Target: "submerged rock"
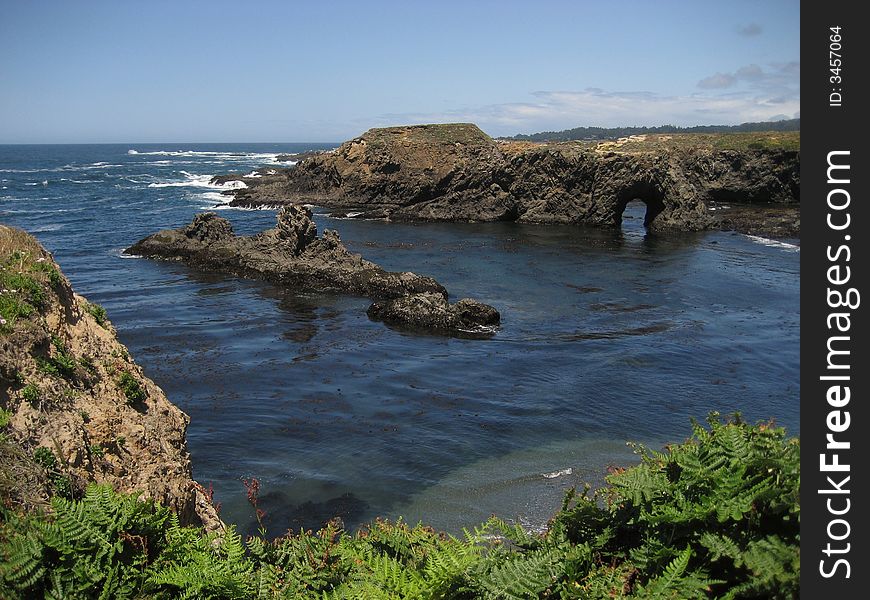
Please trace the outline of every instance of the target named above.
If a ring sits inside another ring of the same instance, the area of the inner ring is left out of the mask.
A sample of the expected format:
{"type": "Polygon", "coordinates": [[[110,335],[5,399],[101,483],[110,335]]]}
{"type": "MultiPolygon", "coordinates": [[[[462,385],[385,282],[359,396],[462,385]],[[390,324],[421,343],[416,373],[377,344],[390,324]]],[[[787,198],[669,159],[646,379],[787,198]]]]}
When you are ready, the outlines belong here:
{"type": "MultiPolygon", "coordinates": [[[[499,324],[499,313],[493,307],[471,300],[449,304],[447,290],[434,279],[409,272],[391,272],[347,250],[336,231],[327,229],[319,238],[309,208],[290,204],[278,211],[276,227],[252,236],[236,236],[229,222],[213,213],[198,214],[189,225],[178,229],[161,231],[143,239],[127,249],[124,253],[160,259],[181,260],[195,267],[270,281],[299,291],[344,293],[366,297],[379,301],[419,299],[411,302],[415,310],[393,309],[385,320],[391,323],[448,335],[469,328],[499,324]]],[[[370,310],[370,315],[378,315],[381,309],[370,310]]]]}
{"type": "MultiPolygon", "coordinates": [[[[277,206],[300,201],[350,212],[362,218],[435,221],[513,221],[533,223],[562,223],[619,227],[626,204],[637,198],[647,204],[645,226],[656,231],[695,231],[719,226],[718,216],[707,208],[711,202],[741,203],[750,206],[798,203],[799,194],[799,152],[771,143],[771,147],[722,148],[727,140],[701,136],[638,136],[622,141],[597,143],[571,142],[547,144],[495,141],[472,124],[444,124],[372,129],[331,152],[315,154],[291,168],[277,169],[267,177],[243,178],[248,187],[231,191],[234,206],[277,206]]],[[[736,137],[730,142],[739,146],[742,142],[736,137]]]]}

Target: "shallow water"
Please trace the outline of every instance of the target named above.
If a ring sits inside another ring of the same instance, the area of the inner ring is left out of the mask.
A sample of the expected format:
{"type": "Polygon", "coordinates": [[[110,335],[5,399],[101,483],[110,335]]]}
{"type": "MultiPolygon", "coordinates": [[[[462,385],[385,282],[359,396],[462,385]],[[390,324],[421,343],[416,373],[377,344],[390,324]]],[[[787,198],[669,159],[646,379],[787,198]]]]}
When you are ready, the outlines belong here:
{"type": "Polygon", "coordinates": [[[498,307],[504,321],[491,340],[450,339],[395,331],[365,317],[366,299],[292,292],[263,283],[198,272],[181,265],[121,257],[120,249],[161,228],[178,227],[206,208],[216,208],[244,234],[272,226],[274,211],[223,210],[223,198],[204,176],[229,171],[246,172],[273,161],[275,153],[307,150],[311,144],[196,145],[0,146],[0,221],[31,231],[51,250],[78,291],[105,306],[122,339],[140,365],[192,419],[188,435],[196,478],[213,486],[225,518],[249,530],[254,522],[240,478],[258,477],[269,531],[312,526],[338,512],[350,527],[379,515],[420,519],[455,531],[495,512],[535,528],[545,523],[569,485],[600,481],[607,465],[631,462],[627,439],[656,445],[686,437],[690,418],[739,410],[752,421],[773,417],[795,435],[799,425],[799,248],[720,232],[657,238],[644,235],[642,207],[629,205],[622,232],[513,224],[393,224],[328,218],[318,210],[317,226],[337,229],[348,247],[387,268],[435,276],[455,297],[472,296],[498,307]]]}

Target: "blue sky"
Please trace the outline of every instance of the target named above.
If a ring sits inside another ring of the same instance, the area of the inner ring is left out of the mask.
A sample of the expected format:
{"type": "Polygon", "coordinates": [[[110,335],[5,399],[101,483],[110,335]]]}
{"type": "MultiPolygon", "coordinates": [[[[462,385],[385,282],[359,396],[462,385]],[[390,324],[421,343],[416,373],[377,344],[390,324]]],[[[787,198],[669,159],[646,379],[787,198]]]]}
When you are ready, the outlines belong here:
{"type": "Polygon", "coordinates": [[[238,1],[59,2],[0,0],[0,143],[310,141],[342,141],[371,127],[408,123],[473,121],[493,136],[585,126],[726,124],[799,116],[799,1],[537,1],[342,2],[238,1]]]}

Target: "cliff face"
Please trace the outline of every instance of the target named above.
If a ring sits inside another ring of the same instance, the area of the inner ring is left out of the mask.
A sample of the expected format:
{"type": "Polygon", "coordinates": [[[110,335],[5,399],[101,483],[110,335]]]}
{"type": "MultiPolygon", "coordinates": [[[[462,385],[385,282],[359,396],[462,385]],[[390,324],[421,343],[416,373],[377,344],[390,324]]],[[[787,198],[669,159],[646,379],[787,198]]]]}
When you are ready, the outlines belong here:
{"type": "Polygon", "coordinates": [[[27,489],[25,481],[16,481],[16,472],[33,472],[31,459],[35,459],[46,479],[52,479],[64,493],[74,494],[88,482],[108,483],[121,492],[137,491],[175,510],[184,522],[202,522],[211,528],[221,526],[218,517],[192,478],[185,436],[189,418],[166,398],[162,390],[143,374],[119,341],[102,308],[75,293],[48,252],[23,231],[0,225],[0,404],[9,423],[3,430],[2,500],[34,505],[45,499],[46,489],[27,489]]]}
{"type": "Polygon", "coordinates": [[[232,204],[240,206],[282,205],[291,202],[304,202],[361,212],[360,216],[400,220],[481,221],[505,220],[535,223],[571,223],[618,228],[627,202],[638,198],[647,204],[646,224],[652,230],[699,230],[717,226],[716,203],[793,204],[798,202],[799,178],[799,152],[775,147],[728,149],[705,137],[647,136],[597,144],[578,142],[539,144],[519,142],[496,142],[472,124],[414,126],[374,129],[330,152],[313,155],[290,169],[278,169],[258,178],[243,178],[249,187],[234,192],[232,204]]]}

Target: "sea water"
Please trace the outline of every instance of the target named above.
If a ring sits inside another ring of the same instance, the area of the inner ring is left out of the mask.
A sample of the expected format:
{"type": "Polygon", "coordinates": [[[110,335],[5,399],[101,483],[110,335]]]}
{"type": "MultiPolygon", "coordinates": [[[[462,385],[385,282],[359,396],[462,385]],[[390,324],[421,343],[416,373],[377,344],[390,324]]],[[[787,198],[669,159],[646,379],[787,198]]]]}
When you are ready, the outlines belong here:
{"type": "Polygon", "coordinates": [[[231,210],[224,187],[209,184],[211,175],[277,165],[276,154],[334,146],[305,144],[129,145],[0,146],[0,221],[32,232],[54,255],[78,292],[105,306],[121,340],[144,370],[191,419],[188,437],[195,478],[213,487],[224,518],[248,532],[256,526],[241,479],[258,478],[269,533],[314,526],[337,514],[351,528],[378,516],[401,517],[456,531],[496,513],[534,530],[543,527],[569,486],[601,482],[609,466],[635,462],[627,440],[658,446],[687,437],[691,418],[703,419],[709,411],[740,412],[751,421],[773,418],[795,436],[799,425],[799,246],[795,240],[775,241],[719,231],[654,237],[643,230],[643,206],[629,205],[621,231],[517,224],[402,224],[329,218],[325,209],[314,209],[317,227],[337,229],[348,248],[387,268],[434,276],[448,288],[453,299],[470,296],[496,306],[502,314],[502,328],[489,340],[452,339],[395,330],[366,318],[366,298],[308,293],[123,255],[122,249],[159,229],[183,226],[198,212],[217,209],[241,234],[253,233],[274,225],[274,210],[231,210]]]}

